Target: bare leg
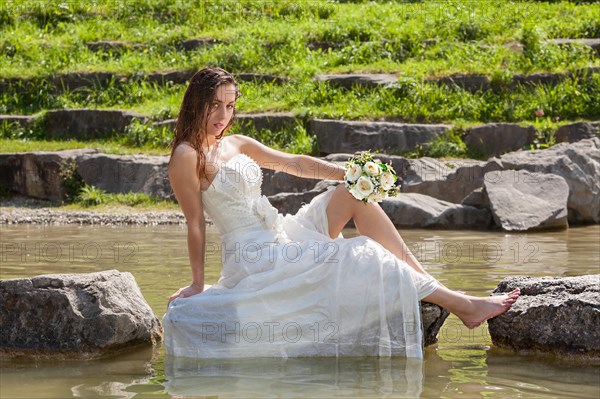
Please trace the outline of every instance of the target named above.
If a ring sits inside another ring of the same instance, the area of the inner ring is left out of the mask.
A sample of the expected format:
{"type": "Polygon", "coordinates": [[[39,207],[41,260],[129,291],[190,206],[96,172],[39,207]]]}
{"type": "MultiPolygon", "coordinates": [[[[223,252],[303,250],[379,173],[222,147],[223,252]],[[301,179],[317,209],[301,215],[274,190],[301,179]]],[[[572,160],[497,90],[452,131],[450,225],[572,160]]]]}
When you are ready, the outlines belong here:
{"type": "Polygon", "coordinates": [[[329,231],[330,237],[337,237],[343,228],[350,219],[353,219],[359,234],[367,236],[373,239],[400,259],[404,261],[419,273],[428,274],[412,253],[389,218],[378,204],[367,204],[357,200],[351,195],[343,184],[339,184],[336,188],[331,198],[326,211],[328,219],[329,231]]]}
{"type": "Polygon", "coordinates": [[[479,298],[479,297],[468,296],[448,289],[446,287],[440,286],[435,292],[423,299],[423,301],[433,303],[443,307],[460,318],[467,327],[471,329],[475,328],[487,320],[503,313],[509,309],[516,301],[520,294],[520,290],[518,288],[507,294],[503,295],[479,298]]]}

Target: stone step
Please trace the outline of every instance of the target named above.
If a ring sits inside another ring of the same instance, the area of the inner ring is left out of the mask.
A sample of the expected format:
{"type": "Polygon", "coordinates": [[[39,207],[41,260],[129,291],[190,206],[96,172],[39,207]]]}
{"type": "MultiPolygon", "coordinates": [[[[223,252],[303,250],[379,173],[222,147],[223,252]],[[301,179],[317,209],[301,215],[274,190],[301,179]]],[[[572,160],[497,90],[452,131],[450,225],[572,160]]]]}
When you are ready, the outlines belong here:
{"type": "Polygon", "coordinates": [[[432,141],[449,130],[452,126],[444,125],[410,124],[387,122],[344,121],[319,119],[313,119],[310,124],[312,133],[316,135],[319,151],[323,155],[334,153],[353,153],[357,151],[367,150],[385,152],[408,152],[416,149],[418,145],[432,141]]]}
{"type": "MultiPolygon", "coordinates": [[[[38,90],[29,88],[38,85],[43,81],[48,82],[50,90],[55,94],[59,94],[67,90],[102,88],[106,87],[112,83],[121,84],[136,80],[145,81],[161,85],[172,84],[187,84],[197,70],[175,70],[173,71],[164,71],[149,73],[141,73],[125,74],[99,71],[95,72],[82,72],[58,73],[46,76],[30,78],[10,78],[0,80],[0,90],[7,92],[12,92],[18,90],[29,93],[29,90],[38,90]]],[[[238,81],[282,84],[288,81],[288,78],[272,74],[267,74],[246,72],[234,73],[234,75],[238,81]]]]}
{"type": "MultiPolygon", "coordinates": [[[[142,50],[151,46],[149,43],[136,43],[120,41],[112,41],[109,40],[105,41],[94,41],[86,42],[85,44],[88,49],[95,52],[119,52],[135,50],[142,50]]],[[[223,42],[218,40],[209,38],[189,38],[191,39],[182,40],[174,46],[181,50],[190,51],[202,48],[208,48],[223,42]]]]}
{"type": "Polygon", "coordinates": [[[126,127],[135,120],[145,123],[150,119],[147,116],[129,111],[121,110],[76,109],[64,109],[62,110],[53,110],[47,111],[45,118],[46,131],[49,137],[57,139],[64,138],[73,138],[84,139],[105,137],[114,134],[112,133],[120,134],[124,132],[126,127]]]}
{"type": "Polygon", "coordinates": [[[600,38],[580,38],[576,39],[566,38],[559,38],[555,39],[551,39],[546,42],[554,44],[561,46],[575,44],[587,46],[593,49],[597,52],[600,52],[600,38]]]}
{"type": "MultiPolygon", "coordinates": [[[[0,90],[10,92],[17,90],[28,92],[30,86],[36,87],[41,81],[47,81],[55,94],[65,91],[85,88],[106,87],[112,82],[119,84],[134,80],[141,80],[161,85],[170,84],[186,84],[197,70],[176,70],[149,73],[139,73],[127,74],[108,72],[82,72],[58,73],[47,76],[28,78],[10,78],[0,80],[0,90]]],[[[478,74],[454,74],[446,76],[425,78],[421,82],[432,83],[459,88],[472,92],[494,89],[512,90],[522,86],[533,86],[542,84],[555,86],[567,78],[576,77],[586,77],[600,72],[600,67],[594,66],[563,72],[557,72],[525,74],[515,74],[511,82],[506,85],[493,85],[490,76],[478,74]]],[[[326,82],[346,88],[350,88],[354,86],[371,87],[394,85],[397,81],[396,74],[358,74],[323,74],[314,76],[315,81],[326,82]]],[[[273,74],[241,72],[233,74],[240,81],[283,84],[290,81],[290,78],[273,74]]]]}
{"type": "MultiPolygon", "coordinates": [[[[315,136],[320,154],[351,153],[368,149],[374,151],[399,154],[414,151],[420,146],[431,142],[449,130],[453,126],[437,124],[411,124],[391,122],[365,121],[349,121],[318,119],[305,120],[290,113],[260,113],[258,114],[237,114],[234,132],[244,133],[247,128],[259,130],[268,129],[274,132],[284,129],[289,129],[298,125],[305,126],[309,134],[315,136]]],[[[43,122],[48,136],[55,139],[70,138],[83,139],[98,138],[122,134],[130,123],[137,120],[143,123],[150,121],[150,117],[124,110],[66,109],[48,111],[43,122]]],[[[481,157],[499,156],[505,153],[518,150],[535,142],[538,133],[533,126],[524,127],[513,123],[490,123],[472,127],[467,131],[464,140],[467,148],[481,157]]],[[[576,122],[560,126],[555,135],[557,142],[575,142],[583,139],[597,137],[600,133],[600,122],[576,122]]],[[[22,126],[29,126],[35,121],[34,116],[0,115],[0,124],[6,123],[22,126]]],[[[176,118],[163,121],[153,122],[154,126],[174,129],[176,118]]]]}
{"type": "MultiPolygon", "coordinates": [[[[430,83],[459,88],[471,92],[506,89],[512,90],[522,86],[526,86],[547,85],[554,86],[567,79],[573,77],[585,77],[594,74],[600,73],[600,67],[595,67],[579,68],[573,71],[526,74],[514,74],[512,81],[505,85],[494,85],[490,76],[479,74],[465,74],[459,73],[446,76],[426,78],[421,81],[424,83],[430,83]]],[[[325,74],[315,76],[315,80],[321,82],[327,82],[337,86],[349,89],[356,86],[369,88],[381,86],[394,86],[398,80],[395,74],[325,74]]]]}

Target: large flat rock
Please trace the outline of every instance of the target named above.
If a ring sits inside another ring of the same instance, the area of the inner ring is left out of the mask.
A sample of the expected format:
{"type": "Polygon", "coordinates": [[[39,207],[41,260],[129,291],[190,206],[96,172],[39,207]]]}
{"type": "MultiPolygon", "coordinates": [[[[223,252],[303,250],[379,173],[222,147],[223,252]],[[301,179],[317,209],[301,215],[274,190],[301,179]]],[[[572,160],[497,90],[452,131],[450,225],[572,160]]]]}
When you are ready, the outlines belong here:
{"type": "Polygon", "coordinates": [[[24,356],[62,358],[86,358],[107,355],[116,351],[140,345],[153,345],[161,340],[162,334],[160,323],[145,300],[132,275],[114,270],[85,274],[64,274],[44,275],[31,278],[0,280],[0,353],[3,357],[24,356]]]}
{"type": "Polygon", "coordinates": [[[532,144],[536,136],[536,130],[533,126],[523,127],[517,124],[509,123],[491,123],[471,128],[469,132],[465,138],[465,142],[471,151],[474,151],[485,157],[496,156],[509,152],[519,150],[527,144],[532,144]]]}
{"type": "Polygon", "coordinates": [[[517,287],[521,289],[521,295],[515,304],[505,313],[488,321],[490,335],[494,345],[523,352],[538,352],[562,355],[600,358],[600,286],[600,275],[588,275],[576,277],[541,277],[537,278],[520,276],[506,278],[500,282],[494,293],[506,293],[517,287]]]}
{"type": "Polygon", "coordinates": [[[563,229],[568,227],[567,214],[567,201],[569,193],[569,188],[564,178],[558,175],[552,174],[533,173],[525,171],[504,170],[500,173],[492,172],[484,176],[484,195],[488,197],[482,201],[488,204],[496,225],[507,231],[521,231],[537,229],[563,229]]]}
{"type": "Polygon", "coordinates": [[[451,126],[439,124],[408,124],[389,122],[355,121],[348,121],[313,119],[311,123],[311,130],[316,135],[320,154],[325,155],[335,153],[353,153],[357,151],[369,150],[374,151],[378,150],[389,153],[405,152],[415,150],[418,145],[431,141],[448,130],[451,126]]]}
{"type": "Polygon", "coordinates": [[[77,159],[77,172],[84,182],[111,193],[118,193],[139,192],[162,198],[171,198],[173,194],[170,185],[167,172],[168,156],[146,155],[118,155],[98,153],[99,154],[85,154],[77,159]]]}
{"type": "Polygon", "coordinates": [[[88,149],[79,149],[49,152],[39,151],[34,152],[0,153],[0,185],[25,196],[42,199],[55,200],[63,200],[69,188],[65,186],[65,180],[77,179],[77,176],[73,173],[76,166],[77,159],[87,154],[94,154],[98,150],[88,149]]]}
{"type": "Polygon", "coordinates": [[[502,169],[525,170],[531,172],[561,175],[566,181],[569,187],[568,205],[568,219],[570,223],[578,224],[583,223],[600,223],[600,138],[585,139],[574,143],[560,143],[546,150],[520,151],[509,153],[500,157],[502,169]]]}
{"type": "Polygon", "coordinates": [[[381,202],[381,206],[396,227],[431,228],[476,229],[482,229],[490,227],[492,220],[491,215],[487,209],[480,209],[472,206],[456,204],[440,200],[426,195],[415,193],[401,193],[396,197],[390,198],[381,202]]]}

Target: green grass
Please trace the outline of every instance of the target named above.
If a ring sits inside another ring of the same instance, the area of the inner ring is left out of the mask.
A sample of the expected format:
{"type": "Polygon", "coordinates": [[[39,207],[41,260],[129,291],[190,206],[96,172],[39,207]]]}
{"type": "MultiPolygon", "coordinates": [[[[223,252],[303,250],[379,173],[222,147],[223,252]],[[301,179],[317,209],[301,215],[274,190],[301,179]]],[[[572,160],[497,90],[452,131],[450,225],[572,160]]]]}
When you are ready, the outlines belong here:
{"type": "Polygon", "coordinates": [[[73,202],[73,205],[85,208],[102,205],[109,206],[121,205],[131,207],[144,207],[148,208],[163,207],[171,209],[172,202],[158,198],[142,193],[107,193],[103,190],[90,185],[84,185],[80,189],[73,202]]]}
{"type": "Polygon", "coordinates": [[[50,73],[80,71],[112,71],[124,73],[200,67],[204,65],[218,65],[233,71],[273,72],[297,78],[323,72],[342,71],[394,71],[406,76],[440,75],[457,71],[491,73],[500,68],[516,72],[528,72],[534,70],[563,70],[597,63],[591,51],[579,46],[560,47],[542,44],[534,46],[536,52],[544,53],[533,64],[528,54],[513,53],[502,45],[522,38],[534,29],[536,41],[560,37],[597,37],[600,30],[598,4],[575,4],[567,1],[550,3],[484,1],[479,4],[454,2],[445,7],[438,1],[349,4],[330,2],[192,1],[142,0],[123,2],[98,1],[94,8],[83,1],[19,1],[5,9],[2,27],[0,69],[5,77],[44,76],[50,73]],[[142,48],[125,51],[96,53],[88,49],[84,43],[99,40],[114,40],[143,44],[142,48]],[[177,46],[180,41],[191,37],[217,38],[223,42],[211,48],[182,52],[177,46]],[[313,42],[328,42],[340,46],[332,51],[309,50],[307,45],[313,42]],[[425,46],[425,40],[436,39],[438,44],[425,46]]]}
{"type": "MultiPolygon", "coordinates": [[[[3,152],[97,147],[107,153],[126,154],[134,153],[167,154],[171,132],[148,125],[132,124],[123,134],[101,140],[49,140],[43,128],[44,110],[68,108],[126,109],[151,116],[153,121],[176,117],[186,85],[158,85],[136,77],[123,82],[117,78],[104,87],[57,90],[52,83],[53,74],[92,71],[113,72],[120,76],[141,76],[149,72],[199,69],[210,64],[235,72],[272,73],[292,78],[288,84],[240,82],[242,95],[237,106],[239,113],[292,112],[304,121],[312,117],[354,120],[389,120],[416,123],[448,123],[458,127],[488,122],[535,123],[542,132],[541,143],[551,145],[557,121],[596,120],[600,117],[600,76],[569,79],[557,85],[505,89],[516,73],[559,72],[600,65],[597,54],[583,45],[558,46],[546,42],[553,38],[600,38],[600,6],[582,1],[449,2],[429,1],[312,1],[308,2],[164,0],[98,1],[17,0],[0,7],[0,77],[35,80],[19,82],[0,93],[0,114],[36,114],[40,116],[32,127],[0,126],[0,142],[3,152]],[[392,72],[399,75],[398,83],[387,88],[343,90],[313,79],[317,73],[392,72]],[[455,73],[480,73],[490,76],[497,90],[478,93],[423,83],[422,78],[443,76],[455,73]],[[122,41],[140,46],[116,51],[91,51],[85,43],[102,40],[122,41]],[[217,39],[216,45],[189,51],[181,50],[180,41],[197,37],[217,39]],[[509,45],[517,40],[523,44],[523,51],[513,51],[509,45]],[[540,122],[533,113],[541,107],[546,119],[540,122]],[[330,49],[316,48],[326,42],[330,49]]],[[[248,126],[235,126],[232,132],[250,135],[276,148],[298,153],[317,153],[315,141],[301,124],[281,131],[257,131],[248,126]]],[[[454,133],[418,150],[415,154],[466,156],[458,134],[454,133]]]]}
{"type": "MultiPolygon", "coordinates": [[[[311,80],[294,81],[283,85],[240,82],[240,87],[243,95],[237,102],[237,111],[243,113],[291,111],[302,117],[321,117],[351,119],[371,119],[385,117],[409,122],[498,121],[510,122],[534,120],[534,110],[543,107],[547,115],[564,120],[584,118],[591,119],[600,117],[600,109],[596,106],[600,101],[600,75],[596,74],[585,78],[567,79],[556,86],[541,85],[534,87],[523,87],[508,91],[493,91],[474,93],[459,89],[428,83],[412,78],[400,79],[398,83],[386,88],[358,88],[351,90],[340,89],[323,82],[315,82],[311,80]]],[[[155,119],[164,119],[176,116],[186,85],[175,85],[170,87],[148,86],[133,82],[104,90],[80,90],[75,94],[65,93],[57,95],[46,93],[43,102],[54,104],[54,108],[78,108],[127,109],[151,116],[155,119]],[[106,98],[106,103],[97,102],[97,95],[106,98]]],[[[0,113],[23,114],[40,112],[46,104],[29,103],[30,96],[4,92],[1,97],[0,113]]]]}
{"type": "Polygon", "coordinates": [[[169,155],[169,148],[153,148],[148,146],[142,147],[129,147],[115,141],[89,141],[67,140],[40,140],[18,139],[0,139],[0,153],[17,152],[42,151],[55,151],[73,149],[93,148],[98,149],[105,153],[123,155],[136,154],[140,153],[154,155],[169,155]]]}

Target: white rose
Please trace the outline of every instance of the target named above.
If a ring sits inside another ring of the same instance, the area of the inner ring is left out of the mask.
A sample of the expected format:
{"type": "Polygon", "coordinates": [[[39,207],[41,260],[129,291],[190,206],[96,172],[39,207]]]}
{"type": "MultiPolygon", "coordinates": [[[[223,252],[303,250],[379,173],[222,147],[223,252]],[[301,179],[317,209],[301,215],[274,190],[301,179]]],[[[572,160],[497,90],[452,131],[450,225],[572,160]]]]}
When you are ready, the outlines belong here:
{"type": "Polygon", "coordinates": [[[384,172],[380,177],[380,182],[381,186],[384,190],[388,190],[394,186],[395,179],[393,174],[390,172],[384,172]]]}
{"type": "Polygon", "coordinates": [[[352,163],[348,168],[346,171],[345,176],[345,180],[352,182],[354,182],[358,179],[362,172],[361,168],[358,164],[352,163]]]}
{"type": "Polygon", "coordinates": [[[384,189],[379,188],[369,196],[368,201],[369,203],[373,203],[380,202],[386,197],[386,193],[384,189]]]}
{"type": "Polygon", "coordinates": [[[379,165],[374,162],[370,161],[366,163],[365,164],[363,168],[366,173],[371,176],[377,176],[381,173],[381,169],[379,165]]]}
{"type": "Polygon", "coordinates": [[[354,198],[355,198],[358,200],[363,200],[364,198],[364,196],[358,191],[357,186],[358,185],[355,185],[349,189],[350,194],[352,194],[354,198]]]}
{"type": "Polygon", "coordinates": [[[372,193],[374,189],[374,185],[370,178],[363,176],[361,176],[357,181],[355,187],[357,191],[361,194],[363,198],[366,197],[372,193]]]}

